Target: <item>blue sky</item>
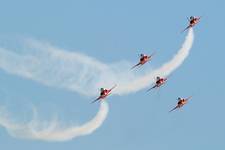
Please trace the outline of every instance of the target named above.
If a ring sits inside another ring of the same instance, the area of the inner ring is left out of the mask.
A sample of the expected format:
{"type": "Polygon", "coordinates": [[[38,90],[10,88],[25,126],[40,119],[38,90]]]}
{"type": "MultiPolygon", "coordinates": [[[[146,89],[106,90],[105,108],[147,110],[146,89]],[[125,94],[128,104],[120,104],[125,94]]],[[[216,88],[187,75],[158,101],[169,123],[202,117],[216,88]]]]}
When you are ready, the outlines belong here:
{"type": "MultiPolygon", "coordinates": [[[[213,1],[164,1],[160,0],[154,1],[121,1],[117,0],[111,1],[57,1],[13,1],[0,1],[0,16],[1,20],[0,37],[1,46],[8,46],[20,50],[16,43],[24,38],[32,38],[50,43],[57,47],[86,54],[103,62],[108,63],[124,60],[136,63],[137,56],[140,52],[149,53],[156,49],[158,51],[154,61],[143,67],[157,67],[167,61],[177,52],[184,40],[186,33],[180,34],[181,30],[187,26],[186,17],[192,15],[203,16],[201,22],[194,28],[195,40],[190,54],[181,67],[174,72],[169,82],[157,94],[156,90],[146,95],[144,90],[124,96],[111,96],[108,101],[110,107],[109,114],[103,125],[92,134],[64,142],[47,142],[13,138],[6,132],[4,128],[0,128],[0,144],[3,149],[10,150],[16,149],[20,150],[29,149],[35,150],[42,149],[52,149],[56,150],[67,149],[78,149],[82,150],[91,149],[123,150],[148,149],[200,149],[225,148],[224,140],[225,136],[225,122],[223,118],[225,111],[222,107],[225,103],[223,99],[225,86],[224,53],[225,18],[224,14],[225,2],[221,0],[213,1]],[[169,110],[176,104],[178,96],[188,96],[194,93],[193,99],[181,110],[168,114],[169,110]]],[[[38,108],[40,115],[49,118],[56,112],[64,122],[71,122],[84,123],[93,117],[98,110],[98,105],[89,105],[92,98],[83,96],[66,90],[47,86],[0,70],[0,98],[0,104],[7,106],[10,111],[15,113],[17,118],[26,118],[31,111],[30,107],[34,105],[38,108]]]]}

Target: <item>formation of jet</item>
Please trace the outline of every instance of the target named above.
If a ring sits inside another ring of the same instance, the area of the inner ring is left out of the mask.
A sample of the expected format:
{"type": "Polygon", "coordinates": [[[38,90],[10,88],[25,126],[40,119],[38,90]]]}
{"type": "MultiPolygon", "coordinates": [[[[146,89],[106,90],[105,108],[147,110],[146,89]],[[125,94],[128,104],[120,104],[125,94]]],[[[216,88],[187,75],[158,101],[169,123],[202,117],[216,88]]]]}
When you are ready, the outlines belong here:
{"type": "MultiPolygon", "coordinates": [[[[101,88],[100,91],[100,96],[91,103],[93,103],[97,101],[101,101],[105,99],[106,97],[110,95],[112,90],[116,87],[116,85],[111,88],[112,89],[107,89],[101,88]]],[[[132,69],[136,67],[144,65],[146,62],[150,61],[155,53],[154,53],[150,55],[142,54],[140,54],[140,56],[139,63],[138,63],[131,68],[132,69]]],[[[165,84],[169,77],[165,78],[157,76],[156,79],[154,86],[147,90],[147,92],[153,89],[158,88],[165,84]]],[[[189,22],[189,24],[182,32],[189,29],[190,28],[194,27],[200,21],[201,17],[196,17],[192,16],[189,18],[187,18],[189,22]]],[[[188,101],[191,97],[191,96],[187,98],[180,98],[179,96],[178,101],[176,107],[169,111],[171,112],[175,110],[184,106],[188,101]]]]}

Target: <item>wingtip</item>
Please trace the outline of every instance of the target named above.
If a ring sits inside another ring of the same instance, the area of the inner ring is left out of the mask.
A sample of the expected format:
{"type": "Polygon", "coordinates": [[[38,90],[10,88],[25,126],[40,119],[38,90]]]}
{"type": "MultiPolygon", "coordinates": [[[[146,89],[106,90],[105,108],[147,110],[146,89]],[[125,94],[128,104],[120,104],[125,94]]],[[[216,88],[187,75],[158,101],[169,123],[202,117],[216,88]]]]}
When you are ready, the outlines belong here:
{"type": "Polygon", "coordinates": [[[132,70],[138,66],[139,65],[136,65],[134,66],[129,70],[132,70]]]}
{"type": "Polygon", "coordinates": [[[192,98],[194,96],[188,96],[190,97],[186,98],[188,100],[192,98]]]}
{"type": "Polygon", "coordinates": [[[181,31],[180,34],[184,33],[187,29],[185,29],[181,31]]]}
{"type": "Polygon", "coordinates": [[[168,112],[171,112],[175,110],[175,109],[174,107],[173,109],[168,112]]]}
{"type": "Polygon", "coordinates": [[[97,101],[93,101],[89,104],[93,104],[97,101]]]}
{"type": "Polygon", "coordinates": [[[146,93],[150,92],[153,88],[151,88],[147,90],[146,93]]]}
{"type": "Polygon", "coordinates": [[[99,99],[95,99],[95,100],[90,103],[92,104],[96,102],[100,100],[99,99]]]}
{"type": "Polygon", "coordinates": [[[154,52],[149,56],[152,57],[156,54],[156,51],[152,51],[154,52]]]}

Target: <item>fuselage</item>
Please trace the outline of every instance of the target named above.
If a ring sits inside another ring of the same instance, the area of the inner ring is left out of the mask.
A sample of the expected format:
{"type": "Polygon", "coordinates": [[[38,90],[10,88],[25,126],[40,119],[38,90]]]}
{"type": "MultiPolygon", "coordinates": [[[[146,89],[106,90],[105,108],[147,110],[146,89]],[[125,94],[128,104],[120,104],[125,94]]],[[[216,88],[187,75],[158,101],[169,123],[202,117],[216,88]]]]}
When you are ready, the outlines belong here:
{"type": "Polygon", "coordinates": [[[146,55],[140,58],[140,64],[142,64],[142,65],[146,63],[149,59],[150,58],[146,55]]]}

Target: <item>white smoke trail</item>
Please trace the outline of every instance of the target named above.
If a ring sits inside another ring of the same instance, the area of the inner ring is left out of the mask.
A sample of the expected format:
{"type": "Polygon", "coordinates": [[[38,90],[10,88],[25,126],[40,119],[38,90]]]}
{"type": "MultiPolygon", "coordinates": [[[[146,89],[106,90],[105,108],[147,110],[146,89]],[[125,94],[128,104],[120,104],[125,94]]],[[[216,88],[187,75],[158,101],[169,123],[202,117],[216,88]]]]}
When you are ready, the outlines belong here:
{"type": "Polygon", "coordinates": [[[39,121],[37,117],[37,113],[35,111],[32,121],[31,121],[27,123],[19,123],[9,120],[10,117],[6,111],[2,110],[0,110],[0,125],[4,127],[13,137],[29,139],[43,140],[46,141],[64,141],[69,140],[76,137],[90,134],[98,128],[104,121],[107,115],[108,111],[108,107],[107,103],[103,102],[102,102],[100,106],[99,112],[97,114],[93,119],[87,122],[87,123],[80,126],[63,127],[59,125],[61,125],[56,118],[49,122],[39,121]]]}
{"type": "Polygon", "coordinates": [[[160,67],[159,68],[152,71],[152,72],[140,77],[135,79],[136,80],[132,80],[127,84],[121,85],[118,87],[116,92],[120,92],[120,94],[126,93],[135,92],[149,86],[151,83],[155,82],[155,77],[158,76],[167,76],[180,66],[183,62],[187,56],[188,56],[194,40],[194,35],[193,30],[191,27],[187,35],[185,41],[182,46],[180,50],[174,56],[170,61],[164,64],[160,67]]]}
{"type": "MultiPolygon", "coordinates": [[[[119,84],[113,93],[121,95],[137,91],[149,86],[154,80],[156,76],[167,76],[178,67],[180,66],[188,55],[194,39],[193,29],[190,29],[184,43],[181,48],[171,61],[167,62],[160,68],[153,71],[151,70],[142,75],[130,71],[130,66],[134,65],[125,61],[110,65],[104,64],[92,58],[79,53],[64,51],[51,46],[48,44],[43,44],[36,41],[28,41],[29,45],[29,51],[21,54],[1,48],[0,49],[0,68],[10,73],[19,75],[42,83],[49,86],[64,88],[86,95],[94,95],[99,87],[110,87],[115,83],[119,84]]],[[[103,103],[98,113],[93,120],[82,126],[66,128],[57,128],[58,124],[53,122],[46,128],[40,130],[39,124],[35,123],[19,125],[4,118],[0,118],[0,125],[6,128],[11,135],[18,137],[45,140],[53,140],[58,141],[67,140],[77,136],[88,134],[92,132],[101,125],[106,117],[108,110],[107,105],[103,103]]]]}
{"type": "Polygon", "coordinates": [[[21,54],[0,48],[0,68],[1,68],[10,73],[19,75],[42,83],[49,86],[64,88],[80,93],[84,95],[95,95],[98,88],[101,87],[110,87],[116,83],[119,87],[115,89],[114,94],[127,94],[131,92],[135,92],[144,88],[148,86],[155,80],[155,75],[163,75],[165,76],[169,74],[178,67],[179,67],[188,55],[192,45],[194,37],[193,31],[194,30],[190,29],[187,36],[185,41],[182,47],[178,52],[173,58],[173,59],[158,69],[154,71],[151,70],[142,74],[138,74],[129,70],[133,63],[131,63],[124,61],[112,64],[104,64],[91,57],[78,53],[60,50],[60,49],[53,47],[48,44],[43,44],[39,42],[32,40],[28,40],[29,50],[25,54],[21,54]]]}

